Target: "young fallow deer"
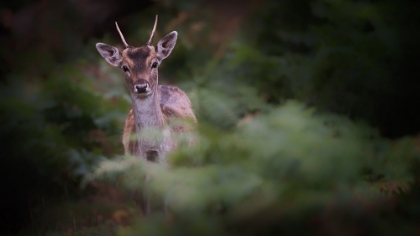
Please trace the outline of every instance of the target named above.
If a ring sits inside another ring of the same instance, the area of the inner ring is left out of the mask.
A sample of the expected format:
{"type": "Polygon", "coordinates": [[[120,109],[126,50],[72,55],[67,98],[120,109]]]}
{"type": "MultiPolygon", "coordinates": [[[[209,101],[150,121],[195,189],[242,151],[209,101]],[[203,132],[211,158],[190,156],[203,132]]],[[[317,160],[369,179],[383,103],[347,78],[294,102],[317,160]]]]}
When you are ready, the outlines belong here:
{"type": "Polygon", "coordinates": [[[151,45],[156,28],[158,16],[156,15],[155,23],[150,37],[148,41],[145,45],[138,47],[129,46],[126,42],[123,35],[120,30],[116,22],[117,29],[126,48],[121,52],[115,47],[101,43],[96,43],[96,48],[109,64],[119,67],[124,71],[126,84],[131,96],[132,106],[125,123],[123,138],[123,143],[126,154],[130,154],[136,156],[155,162],[166,162],[166,154],[177,147],[177,143],[176,134],[189,131],[188,125],[171,123],[171,120],[191,120],[191,123],[195,123],[196,119],[191,106],[191,103],[188,97],[182,90],[177,87],[164,85],[158,85],[158,67],[165,58],[169,56],[176,43],[177,37],[177,32],[173,31],[161,39],[158,43],[156,48],[151,45]],[[152,134],[156,135],[152,138],[146,136],[153,136],[152,134]],[[133,140],[133,136],[138,139],[133,140]]]}

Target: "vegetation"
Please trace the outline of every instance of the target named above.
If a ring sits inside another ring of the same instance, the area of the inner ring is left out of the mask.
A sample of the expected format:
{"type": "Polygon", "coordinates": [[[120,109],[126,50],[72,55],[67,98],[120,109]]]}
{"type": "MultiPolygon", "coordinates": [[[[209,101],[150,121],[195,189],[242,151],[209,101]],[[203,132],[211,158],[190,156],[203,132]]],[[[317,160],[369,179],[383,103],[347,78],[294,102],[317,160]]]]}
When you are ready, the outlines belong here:
{"type": "MultiPolygon", "coordinates": [[[[54,27],[56,37],[40,42],[21,35],[3,19],[1,58],[1,136],[3,151],[1,177],[3,189],[7,194],[2,215],[5,235],[275,235],[283,234],[362,235],[413,235],[418,232],[419,208],[419,116],[416,111],[420,104],[417,61],[420,55],[417,4],[411,1],[314,0],[310,1],[248,1],[250,14],[242,19],[242,27],[234,34],[217,36],[218,23],[206,2],[184,1],[176,2],[165,1],[118,20],[128,42],[136,46],[147,40],[155,13],[159,11],[158,39],[171,30],[178,30],[180,37],[172,54],[160,67],[160,82],[179,86],[188,93],[199,121],[196,132],[197,141],[194,146],[182,148],[171,154],[169,166],[157,165],[132,156],[124,156],[120,139],[124,120],[130,105],[120,71],[108,65],[99,55],[94,46],[96,42],[121,45],[116,32],[99,36],[82,34],[83,23],[78,22],[72,27],[54,27]],[[151,217],[143,217],[130,194],[139,190],[146,192],[151,198],[156,209],[166,207],[168,215],[156,210],[151,217]]],[[[59,16],[52,14],[53,23],[46,20],[46,25],[63,26],[70,24],[72,12],[59,16]]],[[[22,9],[31,1],[18,1],[1,7],[5,11],[22,9]]],[[[235,6],[215,1],[213,5],[229,8],[235,6]]],[[[48,7],[55,9],[64,6],[56,3],[48,7]]]]}

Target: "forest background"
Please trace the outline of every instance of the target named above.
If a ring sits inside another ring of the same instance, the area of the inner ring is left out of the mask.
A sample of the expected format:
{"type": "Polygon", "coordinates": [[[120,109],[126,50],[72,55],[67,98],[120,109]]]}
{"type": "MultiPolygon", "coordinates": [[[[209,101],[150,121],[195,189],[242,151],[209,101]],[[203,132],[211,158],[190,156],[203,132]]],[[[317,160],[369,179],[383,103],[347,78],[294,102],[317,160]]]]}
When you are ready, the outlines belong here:
{"type": "Polygon", "coordinates": [[[420,63],[419,2],[408,0],[257,0],[235,1],[65,0],[16,0],[1,3],[0,46],[0,131],[1,145],[0,178],[2,191],[1,210],[1,235],[276,235],[283,234],[306,235],[419,235],[420,205],[419,177],[420,127],[420,63]],[[175,29],[179,34],[177,45],[169,58],[160,67],[160,83],[177,85],[189,95],[199,122],[196,133],[199,141],[194,147],[181,149],[170,156],[170,166],[156,166],[123,154],[121,136],[125,117],[130,108],[130,100],[124,84],[122,72],[106,63],[96,50],[95,43],[100,42],[124,48],[113,23],[117,20],[127,41],[136,46],[144,44],[149,36],[156,13],[159,19],[155,41],[175,29]],[[142,216],[128,192],[144,189],[158,202],[165,202],[170,214],[156,213],[149,217],[142,216]],[[145,175],[151,176],[149,182],[142,181],[145,175]]]}

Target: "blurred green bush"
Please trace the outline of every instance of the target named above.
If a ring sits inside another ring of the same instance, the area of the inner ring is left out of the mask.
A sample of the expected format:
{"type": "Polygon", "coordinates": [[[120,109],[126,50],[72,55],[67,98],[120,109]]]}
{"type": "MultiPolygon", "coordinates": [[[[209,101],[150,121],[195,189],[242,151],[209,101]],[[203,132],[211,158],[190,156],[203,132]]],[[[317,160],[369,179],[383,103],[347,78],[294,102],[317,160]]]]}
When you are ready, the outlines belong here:
{"type": "Polygon", "coordinates": [[[413,140],[405,140],[400,142],[397,147],[391,147],[390,142],[379,137],[376,131],[362,125],[353,123],[346,118],[333,115],[315,115],[313,110],[308,109],[299,103],[290,101],[284,105],[254,119],[232,132],[217,131],[211,126],[202,125],[198,132],[200,136],[197,143],[194,147],[179,150],[170,156],[171,163],[170,168],[146,162],[135,157],[123,157],[113,160],[102,162],[95,172],[95,177],[132,190],[142,189],[150,194],[156,205],[165,204],[173,220],[167,223],[167,216],[156,214],[152,217],[135,221],[138,225],[133,228],[122,228],[118,235],[134,235],[138,234],[153,235],[271,235],[285,232],[306,234],[310,232],[321,232],[328,235],[340,234],[350,230],[372,233],[387,233],[380,229],[385,226],[380,217],[376,218],[371,214],[381,214],[393,200],[392,194],[408,193],[414,180],[410,165],[418,162],[418,154],[414,148],[413,140]],[[358,225],[363,221],[370,219],[369,225],[358,225]],[[148,182],[142,181],[147,174],[148,182]]]}

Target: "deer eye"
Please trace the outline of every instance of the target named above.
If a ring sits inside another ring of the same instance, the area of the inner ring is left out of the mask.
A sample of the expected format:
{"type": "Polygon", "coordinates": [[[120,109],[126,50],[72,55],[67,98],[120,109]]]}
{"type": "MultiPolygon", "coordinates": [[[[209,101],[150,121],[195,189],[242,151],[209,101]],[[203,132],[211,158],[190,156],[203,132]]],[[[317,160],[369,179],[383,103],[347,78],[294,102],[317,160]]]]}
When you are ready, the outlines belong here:
{"type": "Polygon", "coordinates": [[[129,70],[127,66],[123,66],[122,69],[125,71],[123,72],[127,72],[129,70]]]}
{"type": "Polygon", "coordinates": [[[158,63],[157,62],[153,62],[152,64],[152,68],[156,68],[158,65],[158,63]]]}

